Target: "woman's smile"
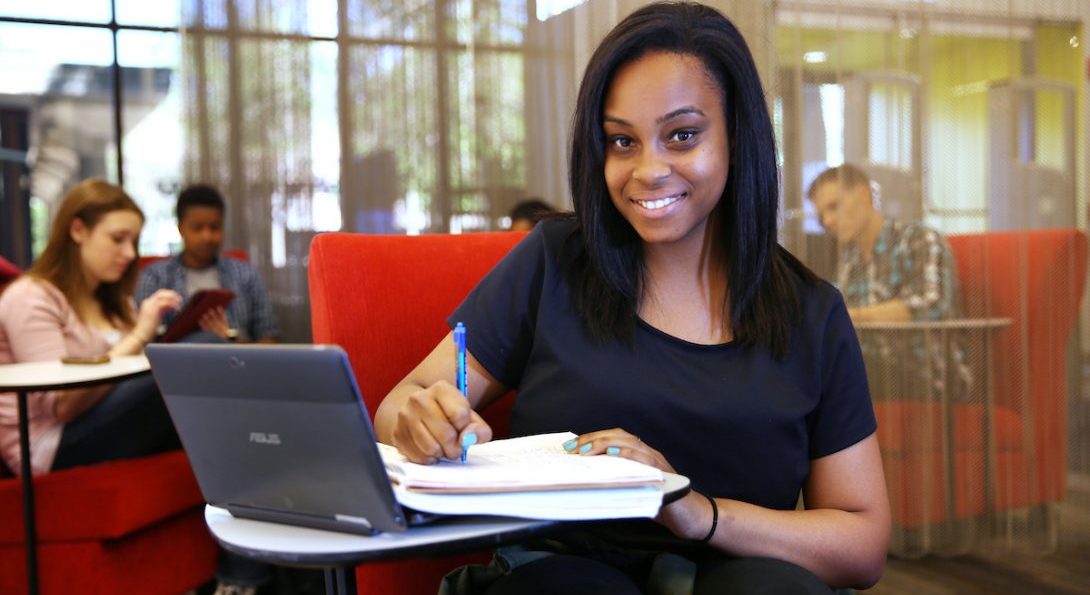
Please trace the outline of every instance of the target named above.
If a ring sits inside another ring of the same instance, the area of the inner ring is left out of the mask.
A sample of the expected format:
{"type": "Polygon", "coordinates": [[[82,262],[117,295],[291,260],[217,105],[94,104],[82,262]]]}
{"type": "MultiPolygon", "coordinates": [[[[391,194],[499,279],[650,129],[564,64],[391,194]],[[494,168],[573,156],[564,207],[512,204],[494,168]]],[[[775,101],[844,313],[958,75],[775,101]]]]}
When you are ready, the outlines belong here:
{"type": "Polygon", "coordinates": [[[690,194],[686,192],[680,192],[676,194],[649,196],[633,196],[629,198],[629,202],[639,207],[643,212],[643,216],[649,218],[658,218],[669,217],[677,208],[670,208],[683,202],[690,194]]]}
{"type": "Polygon", "coordinates": [[[672,205],[677,203],[687,197],[687,193],[681,193],[665,196],[661,198],[630,198],[630,200],[647,211],[661,211],[672,205]]]}

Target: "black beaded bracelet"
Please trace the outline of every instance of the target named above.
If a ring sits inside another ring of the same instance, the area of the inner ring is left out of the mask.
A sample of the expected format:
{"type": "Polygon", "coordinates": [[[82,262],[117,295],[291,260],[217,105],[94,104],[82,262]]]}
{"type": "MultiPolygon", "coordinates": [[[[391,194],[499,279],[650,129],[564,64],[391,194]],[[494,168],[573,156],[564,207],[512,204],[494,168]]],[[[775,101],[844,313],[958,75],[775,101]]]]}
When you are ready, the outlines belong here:
{"type": "Polygon", "coordinates": [[[707,498],[711,505],[713,514],[711,527],[706,536],[701,539],[695,541],[698,543],[707,543],[713,536],[717,530],[718,516],[718,508],[715,499],[708,495],[702,492],[696,492],[706,498],[707,498]]]}

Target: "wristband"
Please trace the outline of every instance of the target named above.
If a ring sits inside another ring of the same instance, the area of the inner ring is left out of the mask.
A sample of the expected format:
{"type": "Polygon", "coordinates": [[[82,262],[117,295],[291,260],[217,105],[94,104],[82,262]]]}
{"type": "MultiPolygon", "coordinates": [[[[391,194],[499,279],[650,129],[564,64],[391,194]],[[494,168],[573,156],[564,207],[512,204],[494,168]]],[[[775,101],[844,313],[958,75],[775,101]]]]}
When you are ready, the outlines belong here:
{"type": "Polygon", "coordinates": [[[707,498],[711,505],[712,509],[712,523],[709,531],[706,536],[701,539],[693,541],[703,544],[709,542],[714,535],[717,529],[718,517],[718,508],[715,499],[708,495],[702,492],[697,492],[697,493],[707,498]]]}

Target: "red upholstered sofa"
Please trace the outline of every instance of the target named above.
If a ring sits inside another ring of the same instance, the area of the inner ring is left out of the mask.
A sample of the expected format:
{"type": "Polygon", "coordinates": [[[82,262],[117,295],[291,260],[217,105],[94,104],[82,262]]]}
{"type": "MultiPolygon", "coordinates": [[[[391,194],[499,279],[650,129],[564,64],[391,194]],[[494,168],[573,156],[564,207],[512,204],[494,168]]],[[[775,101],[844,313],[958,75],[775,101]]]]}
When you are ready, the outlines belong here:
{"type": "MultiPolygon", "coordinates": [[[[386,393],[423,359],[449,330],[444,320],[476,284],[525,234],[518,232],[448,235],[398,236],[333,233],[315,236],[310,248],[309,279],[313,342],[339,344],[348,354],[367,408],[372,415],[386,393]]],[[[443,575],[461,564],[488,561],[488,551],[464,555],[366,564],[357,567],[357,587],[360,594],[434,594],[443,575]]],[[[498,436],[507,434],[511,400],[508,396],[484,413],[498,436]]]]}
{"type": "MultiPolygon", "coordinates": [[[[182,451],[55,472],[34,478],[40,591],[43,595],[75,593],[90,594],[138,593],[175,595],[196,587],[212,579],[218,551],[203,522],[203,499],[182,451]]],[[[21,484],[0,462],[0,594],[20,595],[27,590],[26,557],[21,484]]],[[[13,277],[7,274],[0,276],[0,289],[13,277]]],[[[0,398],[15,398],[9,392],[0,398]]]]}
{"type": "Polygon", "coordinates": [[[940,405],[910,398],[875,403],[879,424],[879,436],[895,524],[894,551],[898,545],[898,530],[920,530],[922,540],[933,539],[938,535],[926,536],[927,526],[1053,504],[1065,499],[1067,436],[1066,401],[1066,353],[1078,316],[1087,268],[1087,237],[1075,228],[954,235],[948,238],[956,259],[966,318],[1010,318],[1011,325],[991,332],[989,351],[985,351],[980,336],[969,346],[980,354],[976,383],[979,397],[952,406],[953,466],[953,518],[949,518],[946,481],[935,478],[944,468],[945,417],[940,405]],[[986,470],[985,443],[985,399],[991,400],[992,471],[986,470]],[[985,509],[990,495],[991,510],[985,509]]]}

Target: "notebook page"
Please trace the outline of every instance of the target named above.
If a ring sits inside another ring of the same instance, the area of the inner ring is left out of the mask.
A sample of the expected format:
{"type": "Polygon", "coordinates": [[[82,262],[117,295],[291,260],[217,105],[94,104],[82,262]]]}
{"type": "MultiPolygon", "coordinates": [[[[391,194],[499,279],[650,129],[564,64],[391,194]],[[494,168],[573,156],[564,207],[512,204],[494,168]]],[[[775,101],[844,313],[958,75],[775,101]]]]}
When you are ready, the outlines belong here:
{"type": "Polygon", "coordinates": [[[576,436],[569,432],[499,440],[473,446],[465,463],[444,460],[432,465],[421,465],[410,462],[392,447],[380,444],[380,451],[391,477],[401,486],[410,490],[463,491],[473,492],[543,490],[661,484],[664,476],[660,470],[629,459],[602,455],[586,456],[566,452],[561,444],[576,436]]]}

